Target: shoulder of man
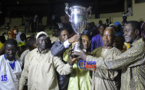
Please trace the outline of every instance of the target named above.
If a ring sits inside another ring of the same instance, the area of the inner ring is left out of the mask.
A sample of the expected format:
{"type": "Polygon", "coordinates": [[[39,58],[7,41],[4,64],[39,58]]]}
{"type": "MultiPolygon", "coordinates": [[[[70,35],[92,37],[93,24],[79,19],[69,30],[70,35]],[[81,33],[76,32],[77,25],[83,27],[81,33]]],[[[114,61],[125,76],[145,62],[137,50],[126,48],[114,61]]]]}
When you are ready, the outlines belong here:
{"type": "Polygon", "coordinates": [[[27,53],[29,54],[26,55],[26,57],[30,57],[35,55],[38,49],[36,48],[31,51],[27,53]]]}
{"type": "Polygon", "coordinates": [[[102,50],[103,47],[99,47],[95,49],[89,54],[93,55],[99,51],[102,50]]]}
{"type": "Polygon", "coordinates": [[[113,54],[112,52],[113,57],[115,57],[121,55],[121,51],[115,47],[113,47],[113,54]]]}
{"type": "Polygon", "coordinates": [[[0,55],[0,65],[4,57],[4,53],[3,55],[0,55]]]}
{"type": "Polygon", "coordinates": [[[121,53],[121,52],[118,48],[114,47],[113,46],[114,52],[116,52],[121,53]]]}
{"type": "Polygon", "coordinates": [[[60,45],[61,44],[60,41],[55,41],[54,44],[56,45],[60,45]]]}
{"type": "Polygon", "coordinates": [[[64,46],[64,44],[59,41],[55,41],[51,48],[52,49],[53,49],[61,45],[62,46],[64,46]]]}

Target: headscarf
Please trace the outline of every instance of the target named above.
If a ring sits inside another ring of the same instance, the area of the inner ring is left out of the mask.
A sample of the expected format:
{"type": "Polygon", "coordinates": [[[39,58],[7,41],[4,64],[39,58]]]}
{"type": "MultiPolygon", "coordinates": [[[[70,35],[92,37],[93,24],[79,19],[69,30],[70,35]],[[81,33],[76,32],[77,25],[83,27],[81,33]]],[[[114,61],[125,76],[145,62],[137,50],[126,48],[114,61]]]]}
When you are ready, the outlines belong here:
{"type": "Polygon", "coordinates": [[[120,30],[119,32],[116,32],[116,36],[122,36],[123,38],[123,30],[121,25],[118,21],[113,24],[116,26],[118,25],[120,30]]]}

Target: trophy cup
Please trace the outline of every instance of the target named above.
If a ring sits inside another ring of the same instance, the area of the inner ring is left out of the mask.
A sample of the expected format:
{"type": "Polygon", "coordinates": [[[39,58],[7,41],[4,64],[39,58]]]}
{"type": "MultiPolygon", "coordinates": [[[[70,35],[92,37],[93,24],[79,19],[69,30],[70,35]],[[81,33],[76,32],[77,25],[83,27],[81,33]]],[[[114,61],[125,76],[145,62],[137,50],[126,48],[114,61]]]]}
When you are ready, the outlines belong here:
{"type": "MultiPolygon", "coordinates": [[[[76,5],[69,8],[68,3],[65,3],[66,8],[65,6],[65,13],[68,15],[69,19],[70,23],[71,21],[71,25],[76,34],[82,34],[83,30],[85,30],[87,22],[87,20],[91,15],[91,7],[86,8],[81,6],[76,5]],[[69,13],[70,11],[70,15],[69,13]]],[[[74,46],[73,47],[73,51],[81,52],[80,51],[81,47],[81,43],[80,45],[81,42],[76,42],[74,46]]]]}

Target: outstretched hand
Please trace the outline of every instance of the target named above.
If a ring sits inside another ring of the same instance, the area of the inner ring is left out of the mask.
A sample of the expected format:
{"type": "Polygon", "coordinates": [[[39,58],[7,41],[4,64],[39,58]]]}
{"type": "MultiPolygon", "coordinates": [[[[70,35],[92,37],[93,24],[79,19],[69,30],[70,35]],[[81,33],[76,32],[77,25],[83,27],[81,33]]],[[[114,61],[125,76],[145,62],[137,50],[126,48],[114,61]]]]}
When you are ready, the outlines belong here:
{"type": "Polygon", "coordinates": [[[80,37],[80,35],[76,35],[72,36],[72,37],[68,39],[69,43],[73,43],[78,41],[80,37]]]}
{"type": "Polygon", "coordinates": [[[84,60],[86,60],[87,55],[81,50],[79,51],[81,52],[73,51],[72,55],[74,55],[79,56],[76,58],[80,59],[80,58],[84,60]]]}
{"type": "Polygon", "coordinates": [[[78,58],[73,58],[70,56],[68,57],[70,57],[69,61],[69,65],[71,65],[72,66],[76,60],[78,58]]]}

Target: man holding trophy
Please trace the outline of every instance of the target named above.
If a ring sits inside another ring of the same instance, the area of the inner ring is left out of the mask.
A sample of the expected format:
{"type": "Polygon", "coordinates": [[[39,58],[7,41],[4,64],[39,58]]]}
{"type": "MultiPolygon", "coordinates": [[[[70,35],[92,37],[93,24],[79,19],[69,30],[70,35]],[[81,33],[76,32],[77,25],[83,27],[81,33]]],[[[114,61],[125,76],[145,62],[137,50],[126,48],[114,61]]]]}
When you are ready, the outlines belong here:
{"type": "MultiPolygon", "coordinates": [[[[80,39],[80,37],[82,33],[86,27],[87,23],[87,18],[90,16],[91,12],[91,8],[90,6],[87,10],[85,7],[79,6],[73,6],[69,8],[68,5],[69,4],[66,4],[65,11],[68,16],[69,16],[72,27],[76,34],[72,37],[66,40],[62,43],[58,45],[53,45],[51,49],[52,54],[55,56],[61,55],[63,53],[67,51],[69,52],[70,48],[69,49],[70,44],[71,46],[73,50],[74,51],[78,51],[79,53],[80,49],[84,50],[83,47],[83,46],[81,38],[83,38],[83,35],[80,39]],[[69,10],[72,13],[70,14],[69,15],[69,10]]],[[[91,78],[89,72],[90,71],[86,71],[79,69],[79,66],[77,66],[77,60],[75,64],[74,62],[73,68],[74,68],[72,72],[67,90],[74,90],[72,89],[79,90],[90,90],[91,88],[91,78]],[[85,81],[83,80],[86,79],[85,81]]],[[[70,59],[72,58],[69,58],[69,53],[67,53],[65,57],[66,61],[66,62],[70,59]]]]}

